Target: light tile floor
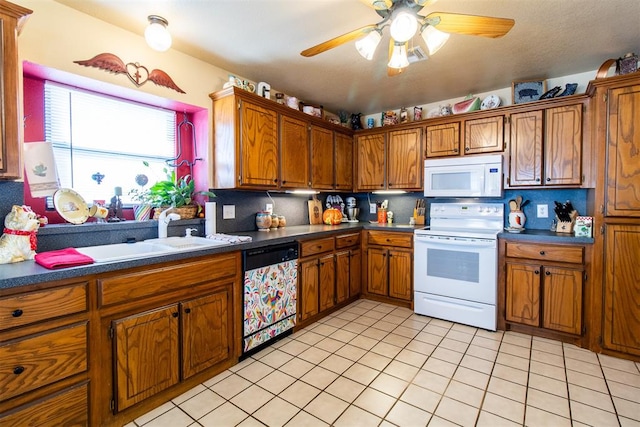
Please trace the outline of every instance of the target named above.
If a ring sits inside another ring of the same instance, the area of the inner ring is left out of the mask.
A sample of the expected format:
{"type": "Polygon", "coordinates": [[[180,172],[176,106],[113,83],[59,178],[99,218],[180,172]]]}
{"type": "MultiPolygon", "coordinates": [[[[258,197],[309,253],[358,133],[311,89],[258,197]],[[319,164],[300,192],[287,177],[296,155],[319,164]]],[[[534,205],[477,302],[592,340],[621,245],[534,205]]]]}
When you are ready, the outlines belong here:
{"type": "Polygon", "coordinates": [[[238,426],[455,426],[640,426],[640,363],[599,355],[572,345],[512,332],[493,332],[418,315],[407,309],[366,300],[359,300],[341,310],[278,342],[182,395],[130,423],[127,427],[238,426]]]}

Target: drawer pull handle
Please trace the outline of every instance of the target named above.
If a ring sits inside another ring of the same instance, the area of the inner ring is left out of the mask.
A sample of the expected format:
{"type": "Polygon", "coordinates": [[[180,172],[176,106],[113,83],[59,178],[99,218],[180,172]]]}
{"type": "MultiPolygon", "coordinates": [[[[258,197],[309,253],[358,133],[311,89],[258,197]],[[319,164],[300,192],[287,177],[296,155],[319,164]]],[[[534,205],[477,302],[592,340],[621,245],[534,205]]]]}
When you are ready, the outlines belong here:
{"type": "Polygon", "coordinates": [[[540,251],[539,254],[541,255],[545,255],[545,251],[540,251]]]}
{"type": "Polygon", "coordinates": [[[16,317],[20,317],[23,313],[23,310],[21,309],[17,309],[12,312],[12,316],[18,318],[16,317]]]}
{"type": "Polygon", "coordinates": [[[19,375],[23,373],[25,369],[23,366],[18,366],[13,369],[13,372],[15,375],[19,375]]]}

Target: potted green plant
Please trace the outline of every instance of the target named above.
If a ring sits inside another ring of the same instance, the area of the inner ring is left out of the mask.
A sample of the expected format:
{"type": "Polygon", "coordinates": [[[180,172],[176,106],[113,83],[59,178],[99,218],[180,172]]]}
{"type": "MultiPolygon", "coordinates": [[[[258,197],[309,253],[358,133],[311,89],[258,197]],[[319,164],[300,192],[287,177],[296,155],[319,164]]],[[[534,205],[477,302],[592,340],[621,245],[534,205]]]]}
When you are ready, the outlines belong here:
{"type": "Polygon", "coordinates": [[[198,214],[202,207],[195,201],[194,196],[201,195],[215,197],[215,194],[209,191],[196,191],[194,181],[190,175],[186,175],[178,178],[174,169],[170,171],[164,168],[166,179],[155,183],[149,188],[147,197],[151,205],[156,208],[154,218],[157,218],[162,211],[172,207],[172,212],[180,214],[181,218],[186,219],[194,218],[198,214]]]}

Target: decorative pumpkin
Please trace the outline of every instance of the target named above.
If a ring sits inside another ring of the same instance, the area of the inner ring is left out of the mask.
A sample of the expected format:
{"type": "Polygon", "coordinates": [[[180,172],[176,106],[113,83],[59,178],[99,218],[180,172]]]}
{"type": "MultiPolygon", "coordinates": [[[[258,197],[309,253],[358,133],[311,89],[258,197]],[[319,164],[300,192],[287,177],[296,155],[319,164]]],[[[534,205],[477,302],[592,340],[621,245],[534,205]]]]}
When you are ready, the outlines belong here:
{"type": "Polygon", "coordinates": [[[342,221],[342,215],[341,211],[335,208],[327,208],[323,213],[323,223],[327,225],[337,225],[341,223],[342,221]]]}

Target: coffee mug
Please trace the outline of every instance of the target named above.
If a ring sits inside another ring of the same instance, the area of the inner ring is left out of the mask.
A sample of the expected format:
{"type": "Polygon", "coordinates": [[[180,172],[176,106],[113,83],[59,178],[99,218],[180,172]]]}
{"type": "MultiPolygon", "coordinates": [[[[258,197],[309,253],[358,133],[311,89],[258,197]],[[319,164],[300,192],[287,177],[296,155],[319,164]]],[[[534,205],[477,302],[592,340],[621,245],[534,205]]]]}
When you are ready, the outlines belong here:
{"type": "Polygon", "coordinates": [[[96,218],[101,219],[105,218],[107,217],[109,212],[107,208],[103,206],[97,205],[92,205],[89,210],[89,215],[96,218]]]}

